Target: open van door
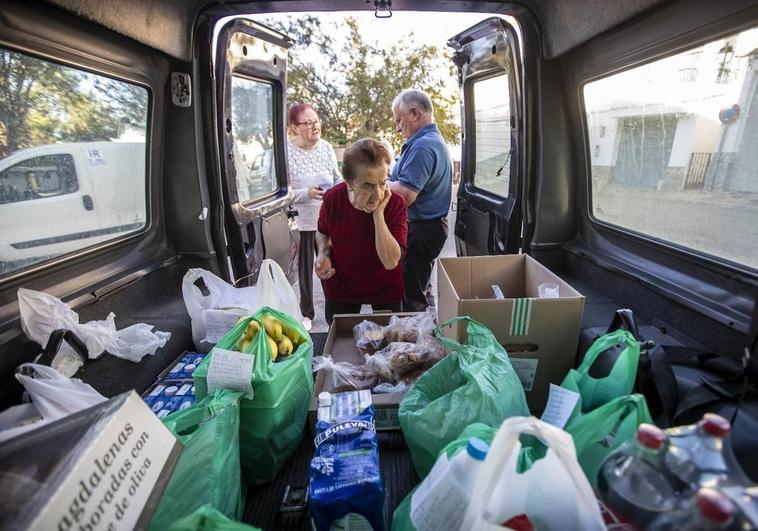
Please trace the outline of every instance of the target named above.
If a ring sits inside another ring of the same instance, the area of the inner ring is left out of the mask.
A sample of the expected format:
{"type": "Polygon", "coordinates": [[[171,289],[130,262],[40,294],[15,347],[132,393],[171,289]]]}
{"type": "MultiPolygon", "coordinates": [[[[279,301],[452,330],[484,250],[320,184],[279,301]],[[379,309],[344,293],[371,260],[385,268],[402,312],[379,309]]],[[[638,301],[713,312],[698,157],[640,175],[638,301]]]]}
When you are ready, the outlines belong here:
{"type": "Polygon", "coordinates": [[[216,242],[216,248],[224,248],[237,285],[248,285],[256,281],[261,262],[265,257],[277,261],[292,283],[297,277],[297,256],[299,240],[286,171],[286,89],[287,51],[291,42],[286,36],[248,19],[236,18],[225,23],[218,33],[214,65],[214,108],[216,119],[212,121],[217,145],[223,212],[216,213],[223,221],[225,240],[216,242]]]}
{"type": "Polygon", "coordinates": [[[458,68],[462,99],[461,119],[463,132],[461,178],[457,196],[457,216],[455,228],[456,248],[458,256],[518,253],[521,247],[522,212],[521,197],[523,166],[521,154],[522,107],[521,66],[518,41],[515,28],[501,18],[495,17],[485,20],[449,39],[448,45],[455,50],[453,60],[458,68]]]}

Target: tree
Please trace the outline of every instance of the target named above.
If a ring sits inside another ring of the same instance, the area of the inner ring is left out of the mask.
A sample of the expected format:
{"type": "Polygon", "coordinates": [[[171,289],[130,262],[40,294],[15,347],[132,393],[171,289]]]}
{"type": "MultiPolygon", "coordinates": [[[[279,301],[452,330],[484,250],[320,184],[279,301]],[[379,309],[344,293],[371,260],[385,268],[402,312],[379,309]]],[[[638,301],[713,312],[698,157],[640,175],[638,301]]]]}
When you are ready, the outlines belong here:
{"type": "Polygon", "coordinates": [[[4,133],[4,139],[0,146],[0,157],[5,157],[19,149],[56,142],[80,142],[118,138],[128,128],[145,130],[147,122],[147,92],[143,88],[7,50],[0,50],[0,85],[3,89],[0,93],[0,128],[4,133]]]}
{"type": "Polygon", "coordinates": [[[336,25],[325,30],[317,17],[303,16],[282,22],[270,20],[266,23],[292,37],[296,43],[290,51],[290,63],[288,73],[288,102],[311,102],[322,118],[324,138],[334,144],[343,145],[367,136],[389,140],[398,150],[403,141],[396,131],[391,109],[392,101],[403,88],[416,88],[426,91],[433,100],[435,120],[446,142],[455,143],[459,142],[460,128],[453,118],[453,110],[458,101],[457,92],[448,90],[444,80],[437,74],[441,71],[455,76],[448,52],[433,46],[413,46],[411,34],[385,48],[365,40],[355,19],[348,16],[341,27],[348,29],[343,43],[339,44],[334,36],[340,34],[336,25]]]}

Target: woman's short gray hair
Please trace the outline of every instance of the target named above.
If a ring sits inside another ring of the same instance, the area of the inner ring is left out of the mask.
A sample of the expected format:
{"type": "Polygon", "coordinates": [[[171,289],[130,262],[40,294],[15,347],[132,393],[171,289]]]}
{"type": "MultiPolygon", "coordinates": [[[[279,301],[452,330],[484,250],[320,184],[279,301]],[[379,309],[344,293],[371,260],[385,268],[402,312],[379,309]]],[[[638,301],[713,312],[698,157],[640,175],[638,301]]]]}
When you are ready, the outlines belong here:
{"type": "Polygon", "coordinates": [[[392,107],[394,109],[402,105],[408,110],[412,108],[417,108],[425,114],[431,114],[433,111],[432,101],[424,91],[416,89],[406,89],[399,94],[393,101],[392,107]]]}

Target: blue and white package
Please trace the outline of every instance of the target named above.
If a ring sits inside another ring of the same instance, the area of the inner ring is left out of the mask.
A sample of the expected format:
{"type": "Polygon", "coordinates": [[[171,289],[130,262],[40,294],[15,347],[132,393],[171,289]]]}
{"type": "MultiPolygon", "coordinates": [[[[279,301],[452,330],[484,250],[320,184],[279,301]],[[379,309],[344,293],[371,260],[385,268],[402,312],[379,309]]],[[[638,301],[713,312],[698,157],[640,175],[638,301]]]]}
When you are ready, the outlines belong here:
{"type": "Polygon", "coordinates": [[[179,381],[192,380],[192,374],[197,367],[203,360],[206,354],[194,352],[186,352],[176,364],[170,370],[168,374],[164,377],[163,381],[179,381]]]}
{"type": "Polygon", "coordinates": [[[310,465],[309,480],[309,502],[310,514],[316,531],[329,531],[336,521],[347,516],[359,515],[366,519],[375,531],[383,531],[384,490],[379,465],[377,436],[370,390],[332,394],[330,404],[319,407],[314,440],[316,450],[310,465]]]}
{"type": "Polygon", "coordinates": [[[195,403],[195,388],[192,382],[182,384],[162,383],[156,386],[148,395],[143,398],[145,402],[160,419],[169,414],[189,407],[195,403]]]}

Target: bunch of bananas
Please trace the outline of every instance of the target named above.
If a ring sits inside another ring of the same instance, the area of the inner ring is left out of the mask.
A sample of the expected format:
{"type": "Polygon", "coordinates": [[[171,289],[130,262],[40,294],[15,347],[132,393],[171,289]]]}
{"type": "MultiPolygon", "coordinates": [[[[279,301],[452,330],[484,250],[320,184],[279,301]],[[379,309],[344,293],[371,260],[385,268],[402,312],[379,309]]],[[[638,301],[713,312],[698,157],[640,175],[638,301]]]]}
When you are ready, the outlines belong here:
{"type": "Polygon", "coordinates": [[[263,316],[259,320],[251,319],[236,344],[238,350],[242,352],[246,352],[253,340],[263,327],[271,356],[271,361],[281,360],[292,354],[297,347],[306,340],[301,334],[295,329],[271,316],[263,316]]]}

